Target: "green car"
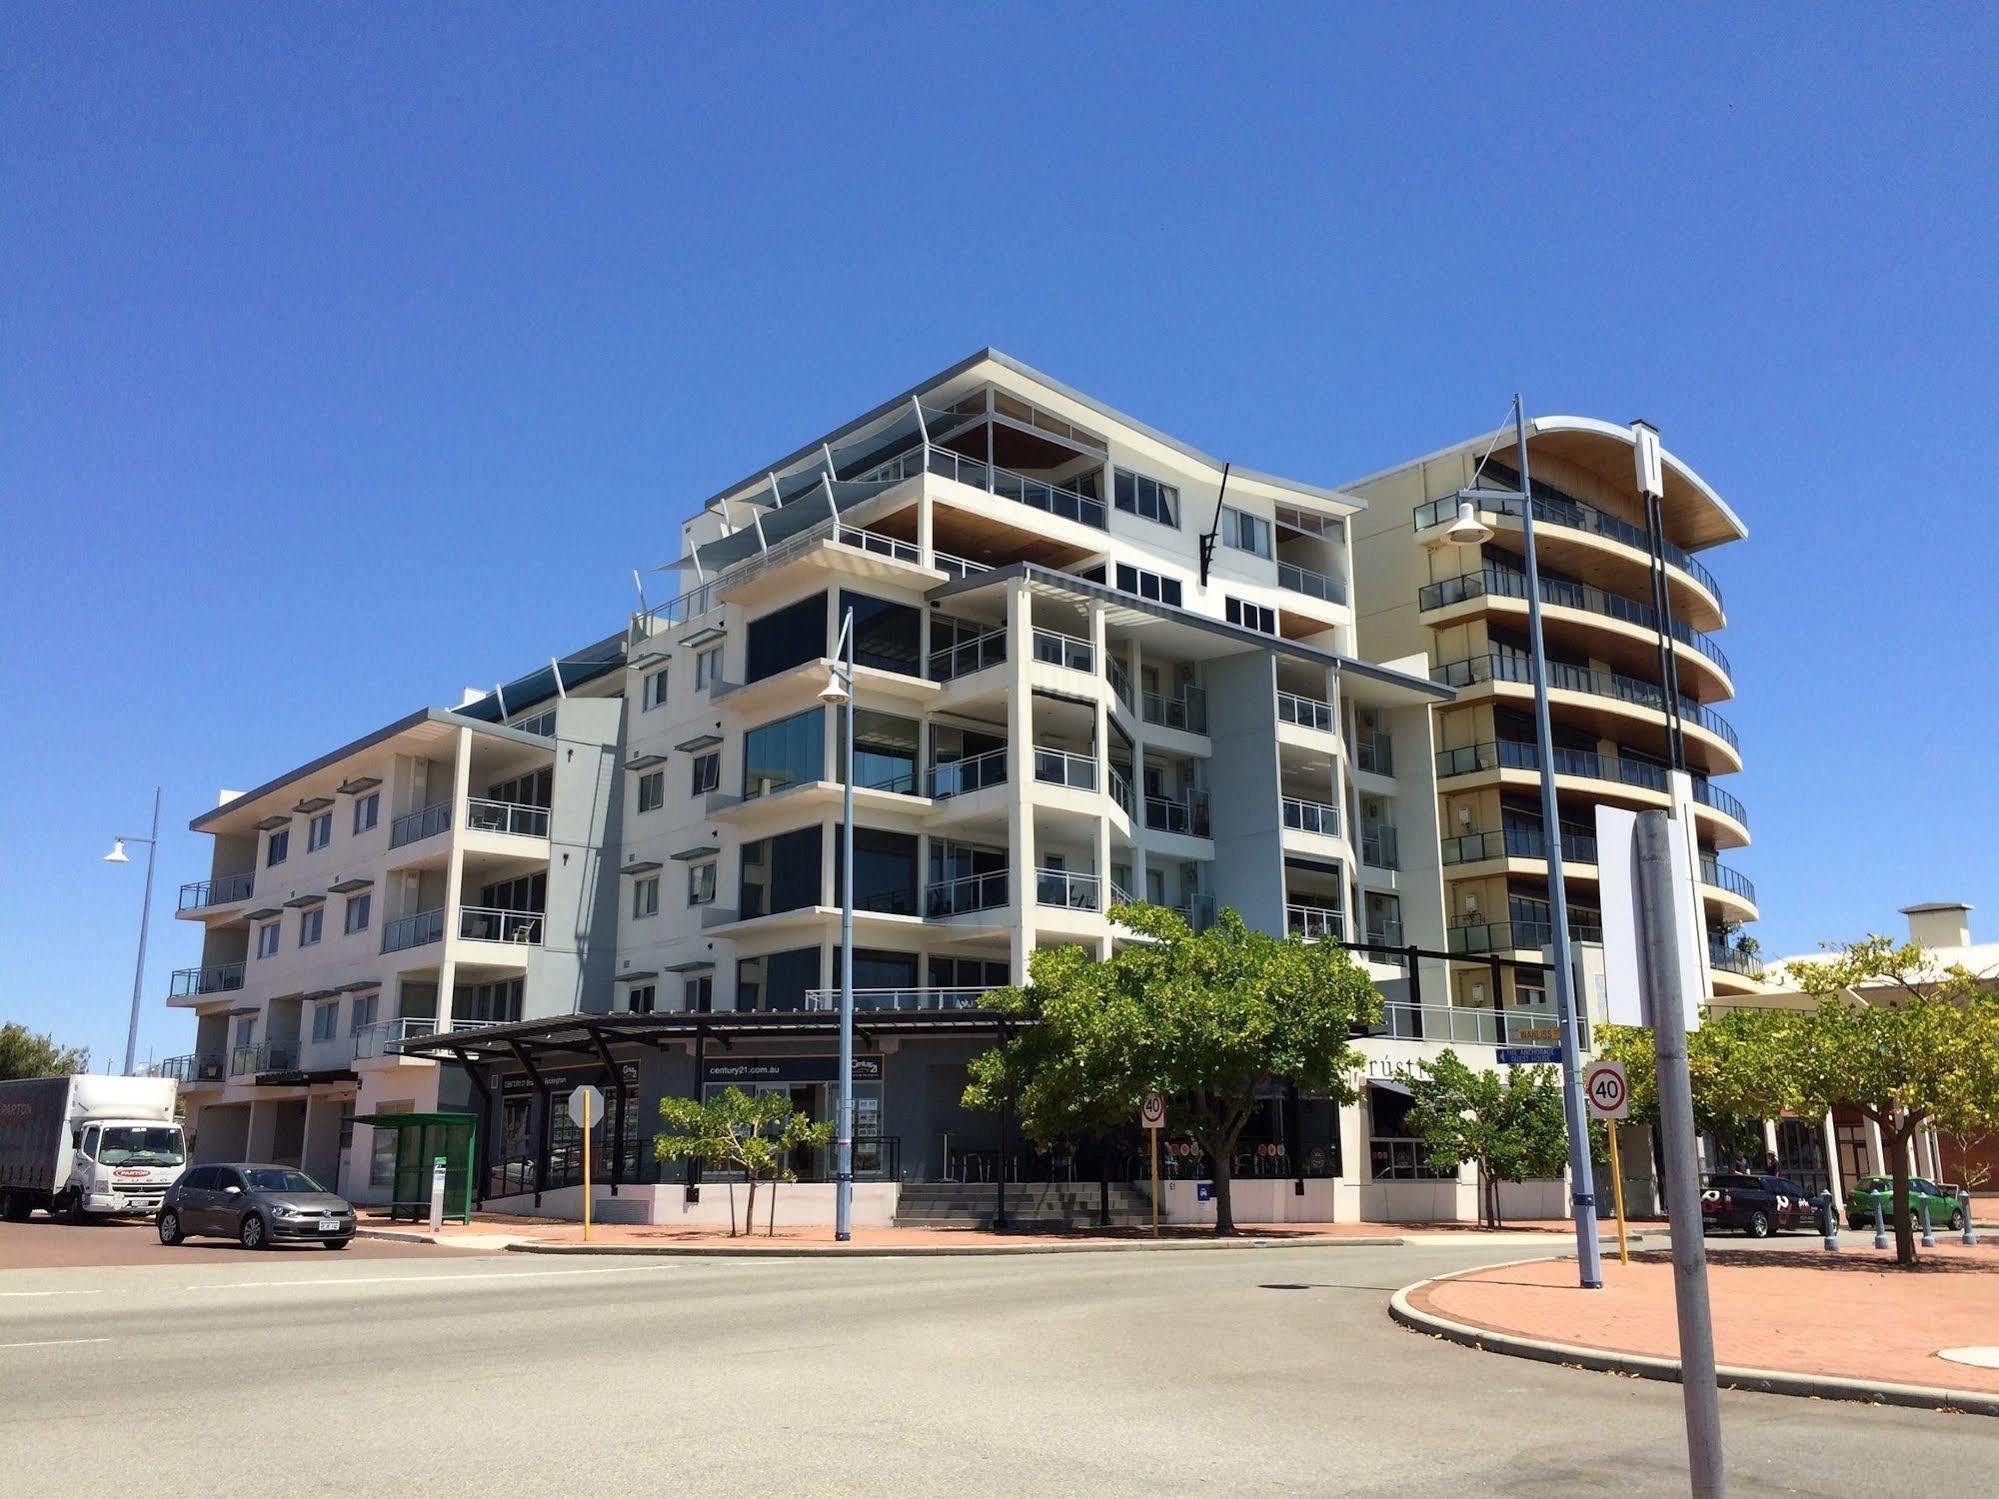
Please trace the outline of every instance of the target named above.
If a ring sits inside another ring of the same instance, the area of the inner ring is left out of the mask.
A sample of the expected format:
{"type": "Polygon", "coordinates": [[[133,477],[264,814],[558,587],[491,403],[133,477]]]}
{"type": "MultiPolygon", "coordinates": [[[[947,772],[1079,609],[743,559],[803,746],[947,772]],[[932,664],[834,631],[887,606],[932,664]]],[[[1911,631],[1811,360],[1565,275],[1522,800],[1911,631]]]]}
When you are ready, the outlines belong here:
{"type": "MultiPolygon", "coordinates": [[[[1921,1225],[1923,1203],[1927,1201],[1931,1226],[1935,1229],[1962,1230],[1965,1212],[1954,1188],[1943,1187],[1924,1179],[1912,1177],[1908,1183],[1910,1214],[1915,1225],[1921,1225]]],[[[1893,1225],[1893,1180],[1886,1176],[1868,1176],[1861,1179],[1847,1197],[1848,1225],[1855,1229],[1872,1228],[1877,1200],[1884,1225],[1893,1225]]]]}

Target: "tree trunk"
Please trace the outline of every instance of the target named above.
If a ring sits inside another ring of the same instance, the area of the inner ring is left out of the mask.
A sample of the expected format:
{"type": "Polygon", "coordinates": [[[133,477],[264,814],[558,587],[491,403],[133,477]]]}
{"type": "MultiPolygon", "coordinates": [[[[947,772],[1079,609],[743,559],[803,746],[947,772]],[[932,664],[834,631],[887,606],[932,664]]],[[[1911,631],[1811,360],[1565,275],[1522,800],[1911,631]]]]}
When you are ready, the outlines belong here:
{"type": "Polygon", "coordinates": [[[774,1176],[770,1187],[769,1196],[770,1200],[767,1212],[767,1238],[774,1238],[774,1228],[776,1193],[779,1178],[774,1176]]]}
{"type": "Polygon", "coordinates": [[[1213,1170],[1213,1192],[1216,1212],[1215,1231],[1218,1236],[1233,1236],[1236,1231],[1232,1211],[1231,1191],[1232,1177],[1232,1155],[1226,1151],[1210,1151],[1210,1159],[1213,1170]]]}
{"type": "Polygon", "coordinates": [[[1915,1120],[1907,1118],[1888,1135],[1893,1186],[1892,1204],[1897,1262],[1904,1267],[1918,1264],[1918,1252],[1913,1215],[1910,1209],[1910,1174],[1908,1164],[1908,1149],[1915,1125],[1915,1120]]]}
{"type": "Polygon", "coordinates": [[[734,1214],[733,1176],[731,1176],[728,1183],[729,1212],[728,1216],[729,1236],[733,1237],[737,1234],[736,1222],[734,1214]]]}
{"type": "Polygon", "coordinates": [[[754,1203],[757,1177],[754,1170],[750,1170],[746,1172],[747,1178],[747,1203],[744,1224],[745,1235],[753,1233],[754,1215],[754,1203]]]}

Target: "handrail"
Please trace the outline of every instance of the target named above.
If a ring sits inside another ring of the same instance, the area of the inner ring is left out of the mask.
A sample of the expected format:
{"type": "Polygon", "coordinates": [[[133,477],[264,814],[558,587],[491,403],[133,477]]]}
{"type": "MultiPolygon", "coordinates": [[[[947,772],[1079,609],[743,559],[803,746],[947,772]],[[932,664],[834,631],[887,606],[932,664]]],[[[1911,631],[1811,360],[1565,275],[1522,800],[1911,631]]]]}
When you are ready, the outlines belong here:
{"type": "Polygon", "coordinates": [[[1035,901],[1040,905],[1064,907],[1074,910],[1099,911],[1102,907],[1102,881],[1098,875],[1045,868],[1036,870],[1035,901]]]}
{"type": "Polygon", "coordinates": [[[1725,890],[1753,903],[1756,899],[1754,885],[1748,878],[1732,868],[1721,864],[1711,856],[1703,855],[1699,861],[1700,877],[1704,884],[1725,890]]]}
{"type": "Polygon", "coordinates": [[[1420,1004],[1391,1000],[1384,1003],[1380,1019],[1361,1033],[1366,1035],[1442,1041],[1463,1044],[1499,1046],[1543,1043],[1543,1035],[1557,1024],[1550,1008],[1525,1004],[1511,1008],[1446,1004],[1420,1004]]]}
{"type": "Polygon", "coordinates": [[[1714,785],[1706,778],[1694,778],[1691,792],[1696,800],[1732,818],[1746,827],[1748,823],[1746,808],[1741,801],[1730,793],[1714,785]]]}
{"type": "Polygon", "coordinates": [[[1145,826],[1151,829],[1187,836],[1206,838],[1210,836],[1209,803],[1205,793],[1196,792],[1183,799],[1149,795],[1144,798],[1145,826]]]}
{"type": "Polygon", "coordinates": [[[241,872],[217,877],[208,880],[184,883],[180,886],[177,910],[182,912],[247,899],[253,892],[254,872],[241,872]]]}
{"type": "Polygon", "coordinates": [[[1332,575],[1280,560],[1277,565],[1279,588],[1342,605],[1349,602],[1344,581],[1332,575]]]}
{"type": "Polygon", "coordinates": [[[1008,750],[1003,747],[958,760],[933,764],[927,773],[928,794],[935,801],[1006,783],[1008,776],[1008,750]]]}
{"type": "MultiPolygon", "coordinates": [[[[976,986],[954,987],[915,986],[903,988],[857,988],[853,990],[855,1011],[876,1011],[970,1010],[978,1008],[993,988],[976,986]]],[[[808,1011],[837,1011],[842,993],[837,987],[806,990],[803,1008],[808,1011]]]]}
{"type": "Polygon", "coordinates": [[[999,870],[928,884],[925,893],[925,910],[927,918],[934,919],[1004,907],[1009,903],[1009,870],[999,870]]]}
{"type": "Polygon", "coordinates": [[[1747,977],[1761,978],[1763,971],[1762,965],[1751,955],[1744,953],[1729,945],[1725,939],[1710,934],[1708,947],[1711,966],[1747,977]]]}
{"type": "Polygon", "coordinates": [[[437,1023],[434,1017],[418,1016],[403,1016],[375,1022],[354,1030],[352,1038],[352,1055],[355,1060],[366,1060],[393,1054],[391,1048],[398,1043],[436,1034],[437,1023]]]}
{"type": "Polygon", "coordinates": [[[1288,901],[1285,908],[1287,934],[1301,935],[1308,940],[1341,939],[1344,934],[1344,913],[1341,907],[1288,901]]]}
{"type": "Polygon", "coordinates": [[[989,572],[993,570],[989,565],[977,562],[945,552],[932,550],[933,567],[959,579],[989,572]]]}
{"type": "Polygon", "coordinates": [[[857,483],[882,482],[908,478],[915,473],[926,471],[1100,530],[1108,530],[1106,506],[1102,500],[1006,470],[948,449],[924,443],[911,448],[847,482],[857,483]]]}
{"type": "Polygon", "coordinates": [[[541,806],[474,797],[468,799],[466,826],[468,830],[506,833],[523,837],[546,838],[549,833],[550,808],[541,806]]]}
{"type": "Polygon", "coordinates": [[[1095,650],[1091,641],[1047,628],[1035,627],[1032,632],[1033,655],[1037,661],[1087,673],[1095,673],[1095,650]]]}
{"type": "Polygon", "coordinates": [[[1041,782],[1092,792],[1098,789],[1097,762],[1094,756],[1076,753],[1053,747],[1036,746],[1033,751],[1035,779],[1041,782]]]}
{"type": "Polygon", "coordinates": [[[1129,670],[1114,655],[1106,654],[1106,675],[1112,686],[1115,695],[1130,711],[1136,707],[1129,670]]]}
{"type": "Polygon", "coordinates": [[[274,1043],[267,1041],[231,1047],[228,1073],[233,1076],[266,1072],[288,1071],[298,1066],[296,1045],[286,1043],[274,1043]]]}
{"type": "MultiPolygon", "coordinates": [[[[1617,700],[1665,713],[1669,700],[1663,687],[1621,674],[1549,661],[1547,683],[1551,690],[1573,691],[1617,700]]],[[[1458,688],[1489,680],[1531,685],[1532,667],[1528,657],[1497,653],[1441,664],[1432,668],[1432,679],[1458,688]]],[[[1739,751],[1739,741],[1733,727],[1712,709],[1683,696],[1679,700],[1680,712],[1739,751]]]]}
{"type": "Polygon", "coordinates": [[[1399,846],[1396,827],[1384,823],[1371,830],[1364,828],[1360,837],[1361,862],[1377,869],[1399,869],[1399,846]]]}
{"type": "Polygon", "coordinates": [[[945,683],[1004,662],[1007,658],[1007,630],[1001,627],[945,647],[932,647],[928,663],[930,680],[945,683]]]}
{"type": "Polygon", "coordinates": [[[172,1078],[184,1086],[195,1083],[222,1080],[226,1074],[227,1056],[223,1051],[191,1053],[159,1060],[149,1066],[147,1076],[172,1078]]]}
{"type": "MultiPolygon", "coordinates": [[[[1615,782],[1624,785],[1662,791],[1667,789],[1667,768],[1650,762],[1597,754],[1558,746],[1553,755],[1555,774],[1615,782]]],[[[1539,772],[1540,762],[1537,746],[1523,741],[1498,740],[1436,752],[1436,775],[1441,778],[1495,769],[1514,769],[1539,772]]]]}
{"type": "Polygon", "coordinates": [[[1188,685],[1177,697],[1155,692],[1143,692],[1141,715],[1145,721],[1160,726],[1205,735],[1208,730],[1205,691],[1188,685]]]}
{"type": "Polygon", "coordinates": [[[1278,717],[1280,721],[1320,731],[1331,732],[1334,726],[1334,717],[1332,703],[1280,690],[1277,695],[1278,717]]]}
{"type": "Polygon", "coordinates": [[[542,943],[545,912],[540,912],[498,908],[462,907],[459,914],[459,935],[461,939],[538,946],[542,943]]]}
{"type": "MultiPolygon", "coordinates": [[[[1590,612],[1656,632],[1658,615],[1652,606],[1587,584],[1543,577],[1539,586],[1543,603],[1590,612]]],[[[1512,569],[1488,565],[1480,571],[1466,573],[1425,585],[1418,590],[1418,609],[1425,612],[1486,595],[1525,600],[1527,596],[1526,575],[1512,569]]],[[[1674,619],[1672,637],[1705,655],[1725,674],[1733,675],[1727,656],[1711,636],[1674,619]]]]}
{"type": "Polygon", "coordinates": [[[447,801],[442,801],[397,817],[391,823],[389,847],[393,849],[437,835],[451,826],[451,804],[447,801]]]}
{"type": "Polygon", "coordinates": [[[383,927],[382,952],[390,953],[441,941],[444,934],[444,912],[441,907],[386,921],[383,927]]]}
{"type": "Polygon", "coordinates": [[[1112,765],[1108,771],[1110,791],[1114,801],[1123,809],[1128,817],[1136,816],[1136,808],[1133,788],[1130,780],[1117,766],[1112,765]]]}
{"type": "Polygon", "coordinates": [[[1339,837],[1339,810],[1336,805],[1287,795],[1282,798],[1282,820],[1285,828],[1332,837],[1339,837]]]}
{"type": "MultiPolygon", "coordinates": [[[[1447,928],[1447,949],[1454,954],[1516,950],[1539,950],[1549,945],[1552,937],[1552,920],[1467,921],[1447,928]]],[[[1600,914],[1577,907],[1570,912],[1570,936],[1573,941],[1601,942],[1600,914]]]]}
{"type": "Polygon", "coordinates": [[[244,986],[245,962],[185,968],[173,971],[170,978],[170,997],[182,997],[239,990],[244,986]]]}
{"type": "Polygon", "coordinates": [[[832,542],[911,563],[920,563],[921,553],[916,543],[842,523],[835,523],[827,539],[832,542]]]}
{"type": "MultiPolygon", "coordinates": [[[[1441,840],[1442,864],[1452,865],[1499,858],[1546,859],[1546,840],[1540,828],[1509,828],[1497,831],[1465,834],[1441,840]]],[[[1564,862],[1592,865],[1598,863],[1598,846],[1594,834],[1572,832],[1565,829],[1562,835],[1562,857],[1564,862]]]]}
{"type": "Polygon", "coordinates": [[[1363,772],[1388,777],[1394,777],[1393,736],[1379,731],[1361,731],[1354,736],[1354,762],[1357,769],[1363,772]]]}

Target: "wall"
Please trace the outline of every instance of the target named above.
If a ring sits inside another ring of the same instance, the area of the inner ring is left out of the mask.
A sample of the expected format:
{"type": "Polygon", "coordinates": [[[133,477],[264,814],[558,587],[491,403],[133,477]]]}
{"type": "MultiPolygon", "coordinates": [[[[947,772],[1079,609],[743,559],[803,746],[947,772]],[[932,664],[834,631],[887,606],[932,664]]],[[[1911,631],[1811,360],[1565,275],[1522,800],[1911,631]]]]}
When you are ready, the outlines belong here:
{"type": "Polygon", "coordinates": [[[1274,656],[1259,649],[1210,661],[1204,667],[1213,755],[1208,767],[1211,822],[1215,835],[1210,888],[1220,906],[1234,907],[1250,926],[1279,934],[1285,930],[1285,891],[1276,727],[1274,656]]]}

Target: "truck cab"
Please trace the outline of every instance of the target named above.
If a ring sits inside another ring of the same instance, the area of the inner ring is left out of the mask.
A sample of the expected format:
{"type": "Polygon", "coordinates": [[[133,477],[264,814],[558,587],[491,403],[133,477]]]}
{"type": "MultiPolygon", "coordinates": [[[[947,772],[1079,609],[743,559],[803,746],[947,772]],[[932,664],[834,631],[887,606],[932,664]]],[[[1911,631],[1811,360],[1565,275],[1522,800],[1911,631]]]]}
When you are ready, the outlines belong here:
{"type": "Polygon", "coordinates": [[[185,1144],[180,1124],[141,1120],[114,1119],[90,1122],[72,1130],[72,1163],[67,1187],[69,1208],[73,1214],[154,1214],[166,1190],[180,1175],[186,1163],[185,1144]]]}

